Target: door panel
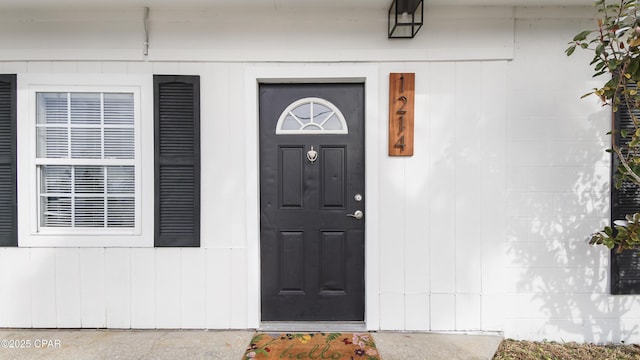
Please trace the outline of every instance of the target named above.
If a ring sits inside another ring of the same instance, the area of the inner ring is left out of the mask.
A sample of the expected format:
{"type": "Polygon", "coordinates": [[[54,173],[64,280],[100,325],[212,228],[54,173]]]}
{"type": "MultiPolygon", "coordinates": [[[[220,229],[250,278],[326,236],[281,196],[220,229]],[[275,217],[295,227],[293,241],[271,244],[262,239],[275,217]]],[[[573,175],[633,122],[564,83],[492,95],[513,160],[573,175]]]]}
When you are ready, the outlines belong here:
{"type": "Polygon", "coordinates": [[[280,169],[278,182],[280,186],[280,191],[281,197],[280,208],[303,208],[303,151],[302,147],[280,147],[280,169]]]}
{"type": "Polygon", "coordinates": [[[322,176],[321,180],[322,194],[322,208],[337,208],[344,209],[346,197],[345,191],[346,181],[345,170],[346,162],[346,149],[343,147],[322,147],[320,160],[322,165],[322,176]]]}
{"type": "Polygon", "coordinates": [[[260,89],[260,135],[261,277],[262,321],[305,321],[315,320],[360,321],[364,320],[364,220],[348,216],[358,210],[364,211],[364,84],[261,84],[260,89]],[[287,131],[276,135],[276,127],[283,111],[302,98],[314,100],[281,116],[287,123],[287,131]],[[338,113],[342,115],[349,130],[323,134],[322,125],[331,130],[341,127],[338,113]],[[301,129],[296,133],[291,131],[298,123],[301,129]],[[362,198],[357,200],[354,194],[361,194],[362,198]]]}
{"type": "Polygon", "coordinates": [[[335,291],[344,292],[345,290],[346,276],[345,271],[346,267],[345,260],[345,248],[346,234],[342,231],[323,231],[321,241],[321,251],[320,255],[321,259],[320,268],[321,278],[320,291],[325,292],[335,291]]]}
{"type": "Polygon", "coordinates": [[[291,292],[303,292],[304,257],[303,246],[303,233],[299,231],[282,231],[280,234],[280,241],[279,245],[280,253],[280,258],[278,261],[281,266],[279,267],[280,293],[291,292]]]}

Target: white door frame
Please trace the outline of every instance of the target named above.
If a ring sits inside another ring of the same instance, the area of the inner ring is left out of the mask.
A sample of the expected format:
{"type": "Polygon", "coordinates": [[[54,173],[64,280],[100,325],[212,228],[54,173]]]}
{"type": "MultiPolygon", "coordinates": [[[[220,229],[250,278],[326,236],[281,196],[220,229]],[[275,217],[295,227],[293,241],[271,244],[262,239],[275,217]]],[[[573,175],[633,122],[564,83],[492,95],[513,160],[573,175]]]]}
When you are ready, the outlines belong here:
{"type": "Polygon", "coordinates": [[[245,69],[245,132],[247,141],[246,146],[246,206],[248,278],[248,313],[247,322],[248,328],[259,328],[261,319],[260,310],[261,299],[260,292],[260,235],[259,164],[258,103],[259,99],[258,84],[263,83],[363,82],[365,89],[365,194],[366,198],[365,210],[365,322],[367,330],[379,330],[379,240],[378,235],[379,211],[379,163],[382,139],[380,134],[381,122],[378,109],[379,99],[379,73],[377,65],[368,63],[338,64],[292,64],[286,63],[270,65],[248,65],[245,69]]]}

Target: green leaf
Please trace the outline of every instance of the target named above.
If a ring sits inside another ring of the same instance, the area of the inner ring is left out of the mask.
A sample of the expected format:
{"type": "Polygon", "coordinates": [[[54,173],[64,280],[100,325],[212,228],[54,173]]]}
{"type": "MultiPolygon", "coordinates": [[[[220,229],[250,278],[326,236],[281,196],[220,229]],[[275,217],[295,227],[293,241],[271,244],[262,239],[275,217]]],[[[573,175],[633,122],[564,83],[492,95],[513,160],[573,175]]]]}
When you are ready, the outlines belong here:
{"type": "Polygon", "coordinates": [[[586,39],[588,35],[592,33],[594,31],[592,30],[585,30],[576,35],[573,39],[573,41],[581,41],[586,39]]]}
{"type": "Polygon", "coordinates": [[[637,72],[640,67],[640,63],[637,61],[631,61],[629,64],[628,68],[628,72],[633,75],[637,73],[637,72]]]}
{"type": "Polygon", "coordinates": [[[610,226],[606,226],[604,229],[605,234],[609,236],[612,236],[613,232],[613,230],[610,226]]]}
{"type": "Polygon", "coordinates": [[[617,80],[616,78],[612,78],[605,84],[605,88],[617,88],[618,84],[617,85],[617,80]]]}
{"type": "Polygon", "coordinates": [[[614,185],[616,189],[620,189],[622,185],[622,180],[621,178],[617,178],[616,180],[615,178],[614,185]]]}
{"type": "Polygon", "coordinates": [[[565,52],[567,56],[571,56],[574,52],[576,48],[576,45],[575,44],[571,46],[565,50],[565,52]]]}
{"type": "Polygon", "coordinates": [[[340,333],[329,333],[326,340],[327,342],[332,341],[342,336],[342,334],[340,333]]]}
{"type": "Polygon", "coordinates": [[[616,70],[620,64],[619,61],[613,60],[615,59],[610,59],[608,63],[608,64],[610,71],[616,70]]]}

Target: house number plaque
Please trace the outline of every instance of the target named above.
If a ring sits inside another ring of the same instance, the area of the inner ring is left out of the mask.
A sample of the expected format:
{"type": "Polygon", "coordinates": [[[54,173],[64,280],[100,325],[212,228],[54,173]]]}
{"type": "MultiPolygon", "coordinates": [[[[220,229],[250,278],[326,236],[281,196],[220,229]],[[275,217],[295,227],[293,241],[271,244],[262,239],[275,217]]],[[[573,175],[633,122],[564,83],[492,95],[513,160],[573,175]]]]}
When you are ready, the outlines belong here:
{"type": "Polygon", "coordinates": [[[412,156],[414,148],[414,103],[415,73],[390,73],[389,82],[389,156],[412,156]]]}

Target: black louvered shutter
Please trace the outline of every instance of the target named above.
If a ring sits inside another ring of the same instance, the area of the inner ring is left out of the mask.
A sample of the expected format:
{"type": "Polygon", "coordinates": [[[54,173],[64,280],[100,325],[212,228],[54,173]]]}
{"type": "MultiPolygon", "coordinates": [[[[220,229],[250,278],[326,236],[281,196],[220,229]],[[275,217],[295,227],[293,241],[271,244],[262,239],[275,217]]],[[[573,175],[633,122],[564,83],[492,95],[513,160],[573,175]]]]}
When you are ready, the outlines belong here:
{"type": "Polygon", "coordinates": [[[0,75],[0,246],[17,246],[17,211],[16,156],[16,75],[0,75]]]}
{"type": "Polygon", "coordinates": [[[155,141],[155,247],[200,247],[200,89],[198,76],[175,76],[155,75],[154,79],[155,141]]]}
{"type": "MultiPolygon", "coordinates": [[[[640,294],[640,251],[636,250],[628,250],[618,253],[614,249],[611,253],[611,267],[612,271],[611,286],[611,290],[612,294],[640,294]]],[[[622,219],[627,215],[633,214],[640,211],[640,188],[632,182],[624,182],[618,190],[613,184],[613,177],[619,164],[618,158],[614,155],[612,156],[611,189],[611,223],[615,220],[622,219]]],[[[620,130],[625,129],[630,133],[634,133],[635,129],[627,108],[624,104],[621,104],[614,116],[615,142],[622,147],[630,140],[621,137],[620,130]]]]}

